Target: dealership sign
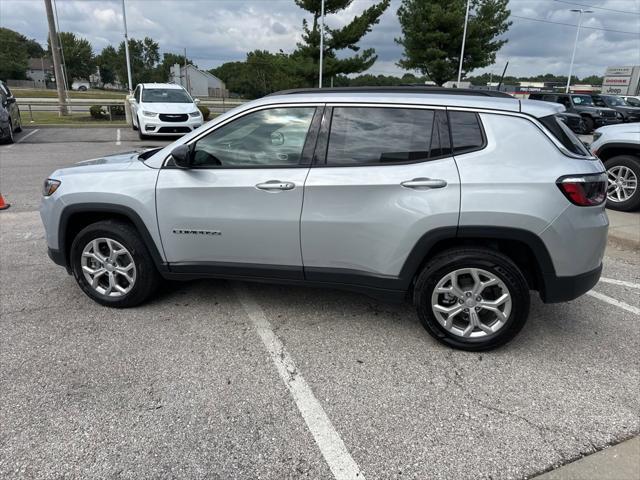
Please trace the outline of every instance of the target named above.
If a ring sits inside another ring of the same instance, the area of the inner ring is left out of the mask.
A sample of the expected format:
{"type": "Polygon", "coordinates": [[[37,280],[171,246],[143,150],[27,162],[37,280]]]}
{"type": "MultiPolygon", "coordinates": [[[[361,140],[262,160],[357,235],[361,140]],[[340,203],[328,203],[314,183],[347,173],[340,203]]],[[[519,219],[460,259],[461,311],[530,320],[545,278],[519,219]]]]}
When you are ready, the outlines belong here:
{"type": "Polygon", "coordinates": [[[605,77],[603,81],[602,93],[606,94],[621,95],[637,95],[639,90],[640,76],[640,66],[622,66],[618,67],[608,67],[605,72],[605,77]]]}

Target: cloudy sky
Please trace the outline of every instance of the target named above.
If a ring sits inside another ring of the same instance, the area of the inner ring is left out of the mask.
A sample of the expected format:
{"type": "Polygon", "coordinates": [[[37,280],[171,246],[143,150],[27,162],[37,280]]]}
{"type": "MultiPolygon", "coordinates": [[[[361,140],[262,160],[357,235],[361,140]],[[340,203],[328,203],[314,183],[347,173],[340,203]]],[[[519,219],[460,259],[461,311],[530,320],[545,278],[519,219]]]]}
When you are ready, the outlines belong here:
{"type": "MultiPolygon", "coordinates": [[[[577,13],[569,12],[573,8],[590,7],[594,12],[583,15],[583,28],[581,32],[574,73],[580,76],[603,73],[605,66],[640,64],[640,0],[510,0],[513,25],[505,36],[509,43],[499,52],[495,66],[474,72],[492,71],[499,75],[506,61],[510,61],[508,73],[516,76],[543,73],[566,74],[576,31],[577,13]]],[[[302,21],[306,13],[295,5],[293,0],[126,0],[129,35],[135,38],[149,36],[159,42],[162,51],[181,53],[187,47],[188,54],[200,67],[211,68],[227,61],[243,59],[247,51],[258,49],[292,51],[299,39],[302,21]]],[[[122,39],[122,17],[120,0],[57,0],[57,9],[61,30],[74,32],[88,39],[97,53],[106,45],[119,43],[122,39]]],[[[403,73],[395,64],[401,55],[401,48],[392,40],[401,33],[396,13],[401,0],[392,0],[392,4],[376,27],[361,42],[362,47],[374,47],[380,57],[369,73],[396,74],[403,73]]],[[[13,29],[46,45],[47,25],[43,0],[0,0],[0,26],[13,29]]],[[[327,23],[333,27],[344,24],[375,0],[355,0],[350,8],[340,14],[327,17],[327,23]]]]}

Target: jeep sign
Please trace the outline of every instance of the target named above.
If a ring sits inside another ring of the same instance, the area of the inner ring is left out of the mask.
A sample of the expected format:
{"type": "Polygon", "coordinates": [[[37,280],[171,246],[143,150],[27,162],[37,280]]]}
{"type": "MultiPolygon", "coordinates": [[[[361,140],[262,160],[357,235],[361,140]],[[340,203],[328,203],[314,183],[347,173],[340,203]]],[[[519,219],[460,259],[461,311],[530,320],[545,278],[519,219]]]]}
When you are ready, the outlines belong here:
{"type": "Polygon", "coordinates": [[[640,74],[640,66],[623,66],[619,67],[608,67],[605,72],[605,77],[603,81],[602,92],[604,94],[623,95],[635,95],[639,92],[640,74]]]}

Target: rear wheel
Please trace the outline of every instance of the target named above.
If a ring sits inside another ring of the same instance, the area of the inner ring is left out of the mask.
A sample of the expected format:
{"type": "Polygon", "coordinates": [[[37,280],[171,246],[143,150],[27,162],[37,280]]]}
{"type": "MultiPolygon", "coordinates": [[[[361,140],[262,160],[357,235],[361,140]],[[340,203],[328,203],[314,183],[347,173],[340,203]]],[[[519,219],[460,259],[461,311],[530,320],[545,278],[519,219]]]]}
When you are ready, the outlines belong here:
{"type": "Polygon", "coordinates": [[[9,144],[13,144],[14,142],[14,129],[11,120],[9,120],[9,132],[8,136],[5,140],[5,143],[9,144]]]}
{"type": "Polygon", "coordinates": [[[95,301],[103,305],[119,308],[133,307],[147,300],[156,289],[159,283],[159,276],[149,252],[135,229],[127,223],[116,221],[101,221],[88,226],[77,235],[71,247],[70,258],[73,274],[80,288],[95,301]]]}
{"type": "Polygon", "coordinates": [[[608,183],[607,190],[607,207],[611,209],[623,211],[633,211],[640,208],[640,190],[639,186],[640,176],[640,158],[629,155],[620,155],[606,160],[604,163],[607,170],[608,183]]]}
{"type": "Polygon", "coordinates": [[[414,302],[420,320],[425,328],[434,338],[451,347],[464,350],[477,351],[492,349],[507,343],[522,329],[528,316],[530,300],[527,282],[517,266],[507,257],[497,252],[487,249],[458,248],[443,252],[430,261],[417,278],[414,291],[414,302]]]}
{"type": "Polygon", "coordinates": [[[22,131],[21,116],[20,114],[18,115],[17,124],[14,131],[17,133],[21,132],[22,131]]]}

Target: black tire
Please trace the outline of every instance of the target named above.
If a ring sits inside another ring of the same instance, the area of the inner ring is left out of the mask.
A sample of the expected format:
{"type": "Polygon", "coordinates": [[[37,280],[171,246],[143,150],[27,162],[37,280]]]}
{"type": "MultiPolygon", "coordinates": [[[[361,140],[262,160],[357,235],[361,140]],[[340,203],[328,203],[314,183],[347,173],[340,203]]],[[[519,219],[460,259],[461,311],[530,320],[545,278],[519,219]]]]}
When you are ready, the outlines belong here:
{"type": "Polygon", "coordinates": [[[8,137],[5,138],[4,143],[8,144],[12,144],[15,142],[14,137],[14,131],[13,126],[11,120],[9,120],[9,133],[8,137]]]}
{"type": "Polygon", "coordinates": [[[523,328],[528,316],[530,304],[529,288],[525,278],[519,269],[507,256],[492,250],[481,248],[460,248],[444,251],[430,261],[418,276],[414,287],[413,298],[420,321],[429,334],[439,341],[453,348],[470,351],[481,351],[496,348],[508,342],[523,328]],[[431,298],[437,283],[449,273],[462,268],[480,268],[490,273],[503,282],[511,296],[511,310],[503,326],[494,333],[476,338],[466,338],[448,331],[438,320],[433,312],[431,298]]]}
{"type": "Polygon", "coordinates": [[[18,119],[18,123],[14,131],[14,132],[18,133],[22,132],[21,116],[19,114],[18,119]]]}
{"type": "Polygon", "coordinates": [[[156,269],[150,254],[135,228],[127,223],[114,220],[107,220],[94,223],[84,228],[73,240],[70,253],[70,260],[73,274],[79,286],[88,296],[101,305],[118,308],[125,308],[137,306],[147,300],[156,290],[160,282],[160,277],[156,269]],[[128,250],[134,262],[136,271],[136,278],[132,289],[126,294],[116,297],[104,295],[93,289],[83,274],[81,263],[83,248],[96,238],[107,238],[117,241],[128,250]]]}
{"type": "Polygon", "coordinates": [[[147,136],[143,134],[141,126],[140,127],[139,117],[137,117],[138,119],[138,135],[140,140],[146,140],[147,138],[147,136]]]}
{"type": "MultiPolygon", "coordinates": [[[[133,120],[132,118],[132,128],[134,131],[138,131],[139,128],[138,127],[133,120]]],[[[140,122],[139,121],[138,118],[136,116],[136,121],[140,122]]]]}
{"type": "Polygon", "coordinates": [[[593,132],[595,128],[595,120],[590,117],[586,116],[582,118],[584,118],[585,126],[586,133],[589,134],[593,132]]]}
{"type": "Polygon", "coordinates": [[[608,198],[607,201],[607,208],[620,211],[634,211],[640,209],[640,158],[630,155],[621,155],[610,158],[604,162],[605,167],[608,171],[618,166],[623,166],[628,168],[635,174],[636,184],[635,192],[631,196],[629,199],[619,202],[615,202],[608,198]]]}

